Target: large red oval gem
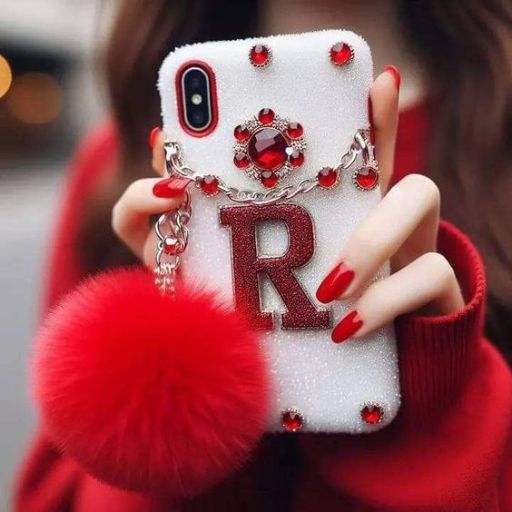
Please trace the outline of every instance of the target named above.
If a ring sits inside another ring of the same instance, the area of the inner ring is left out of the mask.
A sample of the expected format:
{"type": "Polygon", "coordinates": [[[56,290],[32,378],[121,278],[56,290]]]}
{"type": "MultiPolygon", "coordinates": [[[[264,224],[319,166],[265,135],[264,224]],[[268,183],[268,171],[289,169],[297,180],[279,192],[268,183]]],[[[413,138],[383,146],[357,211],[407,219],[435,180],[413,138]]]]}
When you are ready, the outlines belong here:
{"type": "Polygon", "coordinates": [[[278,169],[284,165],[287,159],[287,155],[286,151],[288,147],[288,141],[281,132],[274,128],[266,127],[255,132],[249,140],[247,149],[249,157],[253,163],[258,169],[268,171],[273,171],[278,169]]]}
{"type": "Polygon", "coordinates": [[[371,190],[376,187],[379,177],[378,173],[375,169],[371,167],[367,167],[359,171],[355,174],[354,179],[358,187],[364,190],[371,190]]]}
{"type": "Polygon", "coordinates": [[[333,63],[338,66],[342,66],[347,64],[351,62],[353,58],[353,51],[351,47],[347,44],[342,42],[338,42],[331,47],[330,52],[330,58],[333,63]]]}
{"type": "Polygon", "coordinates": [[[384,413],[383,408],[376,404],[366,404],[361,411],[361,417],[365,423],[373,425],[378,424],[382,420],[384,413]]]}
{"type": "Polygon", "coordinates": [[[302,416],[298,411],[294,410],[286,410],[282,415],[282,425],[284,429],[289,432],[296,432],[300,430],[303,426],[304,420],[302,416]]]}

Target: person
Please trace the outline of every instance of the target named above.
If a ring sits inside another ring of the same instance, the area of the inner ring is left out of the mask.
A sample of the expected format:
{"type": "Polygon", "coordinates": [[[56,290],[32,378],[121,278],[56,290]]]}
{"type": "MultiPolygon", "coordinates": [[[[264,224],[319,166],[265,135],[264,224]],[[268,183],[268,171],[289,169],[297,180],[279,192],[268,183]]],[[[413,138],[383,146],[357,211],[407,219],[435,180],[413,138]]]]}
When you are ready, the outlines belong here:
{"type": "Polygon", "coordinates": [[[15,509],[24,512],[170,510],[177,503],[186,511],[242,510],[339,511],[512,511],[512,459],[510,449],[512,382],[506,358],[510,358],[512,288],[510,250],[512,240],[509,197],[512,177],[509,171],[512,109],[512,3],[495,0],[446,3],[440,0],[335,1],[271,0],[230,2],[226,0],[130,0],[122,3],[106,55],[113,118],[86,139],[73,162],[53,248],[45,309],[53,305],[86,274],[142,259],[150,265],[149,216],[175,207],[180,202],[180,181],[173,181],[174,197],[156,197],[152,191],[163,175],[162,132],[153,131],[152,167],[159,177],[151,177],[146,137],[152,126],[159,124],[159,100],[155,87],[157,70],[165,55],[175,46],[195,40],[231,39],[255,34],[295,32],[343,26],[365,36],[374,52],[375,69],[384,71],[377,76],[370,94],[375,143],[383,177],[384,199],[339,252],[341,265],[324,279],[322,296],[328,301],[349,297],[381,262],[391,257],[393,273],[383,286],[387,303],[384,309],[379,293],[364,295],[356,305],[364,324],[356,329],[346,323],[341,334],[359,336],[395,319],[399,351],[402,407],[397,419],[387,428],[370,436],[268,437],[246,467],[214,489],[183,501],[157,503],[151,495],[117,489],[86,473],[75,461],[61,454],[41,429],[35,438],[16,482],[15,509]],[[370,235],[375,239],[361,258],[360,246],[370,235]],[[339,277],[348,266],[355,277],[348,283],[339,277]],[[443,216],[450,222],[439,220],[441,196],[443,216]],[[478,250],[460,228],[472,236],[478,250]]]}

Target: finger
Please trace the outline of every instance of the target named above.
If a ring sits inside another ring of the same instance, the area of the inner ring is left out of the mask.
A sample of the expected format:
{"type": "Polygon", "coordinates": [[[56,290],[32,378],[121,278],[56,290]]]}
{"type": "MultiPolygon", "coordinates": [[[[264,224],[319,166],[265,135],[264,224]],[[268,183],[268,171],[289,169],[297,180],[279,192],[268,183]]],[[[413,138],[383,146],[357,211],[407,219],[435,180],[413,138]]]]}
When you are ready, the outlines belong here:
{"type": "Polygon", "coordinates": [[[428,177],[413,174],[408,176],[395,185],[365,220],[353,233],[343,249],[341,260],[324,279],[317,290],[317,297],[320,302],[327,303],[338,298],[346,298],[356,294],[365,283],[389,260],[393,257],[393,268],[400,269],[424,253],[435,251],[440,204],[440,195],[437,187],[428,177]]]}
{"type": "Polygon", "coordinates": [[[370,91],[370,101],[372,116],[372,121],[375,143],[375,149],[381,175],[381,189],[383,193],[387,190],[393,173],[395,144],[398,121],[399,79],[400,76],[398,70],[392,66],[388,66],[376,79],[370,91]]]}
{"type": "Polygon", "coordinates": [[[464,303],[461,291],[453,270],[448,261],[438,253],[432,252],[423,255],[409,265],[387,278],[371,285],[360,298],[353,309],[337,324],[332,333],[333,342],[340,343],[351,337],[360,338],[393,321],[397,316],[424,308],[428,308],[428,313],[438,315],[448,314],[463,308],[464,303]]]}
{"type": "Polygon", "coordinates": [[[144,244],[150,231],[149,216],[175,209],[184,201],[184,190],[175,198],[157,197],[153,192],[156,185],[163,181],[158,178],[145,178],[134,182],[129,186],[114,206],[112,213],[112,228],[119,238],[140,258],[142,257],[144,244]]]}
{"type": "Polygon", "coordinates": [[[152,149],[152,165],[153,169],[157,175],[162,176],[166,175],[165,155],[164,148],[165,136],[162,130],[156,127],[152,132],[152,136],[150,138],[150,142],[152,149]]]}
{"type": "Polygon", "coordinates": [[[156,234],[153,229],[151,231],[145,240],[144,245],[142,251],[142,259],[145,265],[151,268],[154,268],[156,264],[156,258],[157,246],[158,240],[156,234]]]}

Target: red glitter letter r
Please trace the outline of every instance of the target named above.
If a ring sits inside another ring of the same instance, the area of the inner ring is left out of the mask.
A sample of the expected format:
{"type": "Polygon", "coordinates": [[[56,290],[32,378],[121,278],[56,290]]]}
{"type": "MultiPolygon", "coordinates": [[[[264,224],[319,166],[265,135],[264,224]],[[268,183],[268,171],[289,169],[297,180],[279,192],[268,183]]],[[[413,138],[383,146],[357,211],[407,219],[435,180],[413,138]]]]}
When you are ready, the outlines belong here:
{"type": "Polygon", "coordinates": [[[271,281],[283,300],[287,310],[282,316],[282,328],[287,329],[329,328],[330,324],[330,313],[325,310],[320,310],[312,303],[294,274],[293,269],[301,267],[310,261],[314,252],[314,235],[313,224],[310,214],[302,207],[292,204],[281,204],[264,206],[225,206],[220,209],[220,218],[222,225],[231,226],[233,271],[235,303],[237,308],[243,308],[250,316],[258,329],[270,330],[274,328],[272,312],[261,312],[258,278],[258,273],[265,273],[271,281]],[[285,223],[288,229],[289,237],[288,249],[284,255],[277,257],[266,257],[257,255],[256,226],[259,222],[280,221],[285,223]]]}

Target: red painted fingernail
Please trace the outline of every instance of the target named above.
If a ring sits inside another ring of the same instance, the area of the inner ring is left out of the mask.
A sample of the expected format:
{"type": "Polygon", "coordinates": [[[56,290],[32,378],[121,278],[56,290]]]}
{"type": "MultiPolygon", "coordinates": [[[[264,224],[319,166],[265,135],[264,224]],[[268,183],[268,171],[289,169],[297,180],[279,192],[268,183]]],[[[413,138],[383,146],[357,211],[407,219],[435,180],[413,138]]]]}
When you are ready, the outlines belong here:
{"type": "Polygon", "coordinates": [[[149,147],[152,148],[155,146],[156,142],[157,139],[161,131],[162,130],[158,127],[156,127],[152,129],[148,138],[149,147]]]}
{"type": "Polygon", "coordinates": [[[398,68],[393,65],[386,65],[383,71],[391,73],[395,81],[396,87],[398,89],[400,89],[401,79],[401,75],[398,69],[398,68]]]}
{"type": "Polygon", "coordinates": [[[375,142],[375,137],[373,121],[373,109],[371,97],[369,95],[368,100],[368,116],[370,128],[370,140],[373,145],[375,142]]]}
{"type": "Polygon", "coordinates": [[[331,335],[332,341],[335,343],[341,343],[346,340],[352,336],[362,327],[363,323],[362,319],[360,317],[358,312],[355,310],[347,314],[336,326],[333,331],[331,335]]]}
{"type": "Polygon", "coordinates": [[[156,183],[153,188],[153,193],[156,197],[163,198],[173,198],[181,196],[186,188],[189,184],[190,180],[185,179],[177,177],[170,177],[162,180],[156,183]]]}
{"type": "Polygon", "coordinates": [[[353,280],[355,273],[350,267],[343,262],[341,262],[326,276],[317,289],[316,296],[319,301],[325,304],[328,303],[337,298],[344,292],[353,280]]]}

